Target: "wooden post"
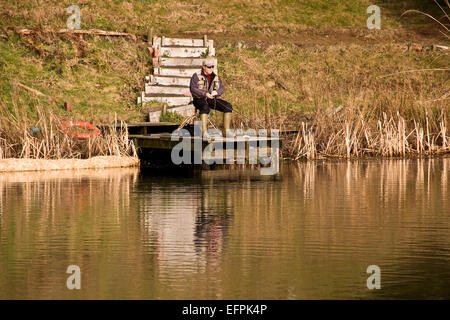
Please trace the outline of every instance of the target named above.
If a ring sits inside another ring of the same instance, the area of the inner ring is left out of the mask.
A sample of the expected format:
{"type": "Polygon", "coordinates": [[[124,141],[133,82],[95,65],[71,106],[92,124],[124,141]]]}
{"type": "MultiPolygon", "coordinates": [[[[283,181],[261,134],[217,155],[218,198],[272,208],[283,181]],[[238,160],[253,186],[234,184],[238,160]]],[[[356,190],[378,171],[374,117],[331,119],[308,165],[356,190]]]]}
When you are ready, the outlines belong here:
{"type": "Polygon", "coordinates": [[[209,40],[208,42],[208,46],[209,56],[215,56],[214,42],[213,40],[209,40]]]}
{"type": "Polygon", "coordinates": [[[208,42],[207,35],[204,35],[203,38],[203,45],[204,47],[208,47],[208,42]]]}
{"type": "Polygon", "coordinates": [[[250,143],[247,139],[245,142],[245,153],[244,160],[245,158],[244,162],[247,164],[250,164],[250,143]]]}
{"type": "Polygon", "coordinates": [[[156,57],[152,59],[152,65],[155,67],[159,67],[159,59],[160,58],[156,57]]]}
{"type": "Polygon", "coordinates": [[[147,41],[150,45],[152,44],[153,36],[153,27],[152,27],[148,30],[147,31],[147,41]]]}
{"type": "Polygon", "coordinates": [[[159,37],[154,36],[152,42],[153,40],[153,46],[154,48],[159,50],[161,47],[161,38],[159,37]]]}

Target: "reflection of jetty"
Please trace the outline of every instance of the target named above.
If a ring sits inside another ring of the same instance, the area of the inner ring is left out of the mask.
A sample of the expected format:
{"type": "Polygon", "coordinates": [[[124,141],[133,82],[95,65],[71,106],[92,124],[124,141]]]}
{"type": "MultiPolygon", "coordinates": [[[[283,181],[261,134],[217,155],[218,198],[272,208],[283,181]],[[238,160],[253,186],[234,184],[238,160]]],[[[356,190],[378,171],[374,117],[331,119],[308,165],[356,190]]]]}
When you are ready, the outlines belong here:
{"type": "Polygon", "coordinates": [[[182,164],[256,164],[270,165],[274,158],[278,161],[279,148],[281,147],[281,140],[277,132],[257,131],[256,130],[239,133],[234,138],[218,136],[205,140],[200,137],[200,133],[196,131],[194,125],[186,125],[178,137],[172,133],[179,128],[179,124],[164,122],[155,123],[145,122],[127,124],[128,128],[129,138],[133,140],[138,151],[140,159],[151,163],[151,164],[168,165],[173,164],[171,160],[172,151],[176,151],[179,156],[187,158],[184,152],[188,151],[192,154],[188,156],[191,160],[182,164]]]}

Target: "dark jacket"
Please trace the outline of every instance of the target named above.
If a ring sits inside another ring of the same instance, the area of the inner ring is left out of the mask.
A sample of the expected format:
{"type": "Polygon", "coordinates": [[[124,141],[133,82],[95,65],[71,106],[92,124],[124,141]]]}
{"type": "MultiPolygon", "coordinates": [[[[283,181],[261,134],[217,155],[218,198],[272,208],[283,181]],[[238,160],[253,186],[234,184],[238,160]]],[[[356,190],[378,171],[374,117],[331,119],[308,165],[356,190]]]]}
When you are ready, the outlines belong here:
{"type": "MultiPolygon", "coordinates": [[[[200,90],[198,86],[199,78],[197,74],[195,72],[191,78],[190,85],[190,91],[193,97],[195,98],[206,97],[206,90],[200,90]]],[[[210,83],[208,83],[208,77],[204,74],[202,69],[202,74],[205,76],[207,84],[208,90],[210,93],[213,91],[210,84],[215,82],[214,81],[215,77],[217,77],[219,81],[219,88],[216,90],[218,94],[217,97],[221,96],[225,92],[225,88],[220,78],[213,72],[211,75],[212,82],[210,83]]]]}

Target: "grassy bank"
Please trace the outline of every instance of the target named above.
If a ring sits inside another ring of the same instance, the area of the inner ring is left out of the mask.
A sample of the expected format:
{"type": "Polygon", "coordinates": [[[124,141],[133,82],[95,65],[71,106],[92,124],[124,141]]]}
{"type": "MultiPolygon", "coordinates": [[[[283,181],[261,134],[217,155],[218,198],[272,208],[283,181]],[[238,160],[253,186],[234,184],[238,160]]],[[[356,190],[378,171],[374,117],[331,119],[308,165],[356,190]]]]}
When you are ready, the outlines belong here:
{"type": "MultiPolygon", "coordinates": [[[[335,46],[303,48],[292,45],[273,45],[265,49],[253,48],[237,50],[224,48],[224,55],[229,58],[222,65],[222,74],[235,80],[228,85],[228,90],[233,92],[229,100],[243,116],[235,114],[235,126],[240,127],[292,129],[299,129],[301,137],[287,137],[285,156],[290,158],[326,156],[345,156],[379,155],[386,156],[413,154],[428,154],[448,152],[449,97],[448,90],[450,86],[449,69],[449,56],[440,52],[405,52],[389,45],[378,45],[370,47],[350,46],[335,46]],[[428,143],[423,142],[423,132],[428,133],[428,143]],[[398,121],[405,122],[399,129],[398,121]],[[400,145],[391,149],[391,144],[400,145]]],[[[216,115],[216,121],[221,122],[216,115]]]]}
{"type": "MultiPolygon", "coordinates": [[[[416,14],[400,15],[407,9],[424,10],[443,20],[443,14],[433,1],[315,1],[230,1],[226,2],[138,1],[96,1],[81,4],[81,28],[128,32],[137,35],[137,42],[124,38],[85,36],[82,42],[75,37],[38,32],[45,28],[64,28],[68,14],[64,11],[73,2],[25,1],[16,4],[1,0],[0,19],[0,144],[4,156],[41,157],[84,157],[103,152],[105,146],[94,149],[85,143],[58,136],[57,122],[68,119],[81,120],[97,123],[111,122],[116,118],[126,121],[145,120],[147,106],[139,106],[134,102],[144,86],[144,76],[150,72],[151,63],[146,51],[148,34],[182,37],[201,37],[204,33],[216,41],[216,54],[219,60],[219,72],[228,89],[224,98],[232,103],[236,111],[233,123],[235,127],[270,127],[297,129],[306,134],[289,138],[284,149],[286,157],[294,158],[328,156],[393,155],[447,152],[449,114],[448,99],[450,57],[448,51],[406,51],[393,44],[415,42],[423,44],[449,44],[447,40],[426,17],[416,14]],[[50,113],[54,118],[53,129],[45,139],[34,137],[33,143],[26,142],[28,129],[41,123],[43,118],[50,119],[50,113]],[[369,31],[365,26],[367,17],[366,8],[372,4],[380,5],[382,12],[382,29],[369,31]],[[390,151],[392,123],[396,123],[397,137],[403,129],[406,138],[398,141],[398,152],[390,151]],[[29,145],[46,143],[49,150],[67,150],[62,152],[25,151],[29,145]],[[34,35],[20,37],[13,31],[23,27],[38,29],[34,35]],[[57,101],[22,90],[18,83],[37,89],[57,101]],[[73,111],[64,111],[63,104],[66,100],[73,104],[73,111]],[[50,147],[51,143],[60,147],[50,147]]],[[[213,123],[220,123],[220,116],[212,114],[213,123]]]]}

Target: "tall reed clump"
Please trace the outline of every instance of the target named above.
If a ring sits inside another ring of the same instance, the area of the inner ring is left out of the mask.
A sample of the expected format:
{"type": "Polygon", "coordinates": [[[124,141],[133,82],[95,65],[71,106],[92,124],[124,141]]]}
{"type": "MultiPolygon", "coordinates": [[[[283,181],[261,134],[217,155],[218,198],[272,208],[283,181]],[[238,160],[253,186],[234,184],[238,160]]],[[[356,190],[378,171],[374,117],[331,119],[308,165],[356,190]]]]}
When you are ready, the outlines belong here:
{"type": "Polygon", "coordinates": [[[121,156],[136,156],[136,151],[132,142],[128,138],[128,132],[126,124],[121,122],[117,126],[117,121],[113,124],[102,127],[101,133],[97,136],[90,137],[89,139],[81,140],[67,134],[60,129],[63,118],[52,111],[39,105],[36,105],[36,118],[29,117],[26,113],[15,106],[12,113],[5,108],[0,108],[0,159],[13,158],[52,159],[77,158],[85,159],[95,156],[104,156],[108,155],[121,156]]]}
{"type": "Polygon", "coordinates": [[[311,159],[323,157],[338,157],[351,158],[367,156],[380,156],[384,157],[430,155],[444,154],[450,152],[448,130],[449,116],[442,110],[441,114],[426,113],[424,122],[415,119],[407,120],[398,112],[390,116],[384,112],[380,118],[373,118],[357,109],[348,108],[337,114],[330,112],[318,111],[309,123],[302,122],[297,124],[298,132],[294,137],[286,137],[284,147],[284,155],[288,158],[297,160],[302,158],[311,159]]]}

